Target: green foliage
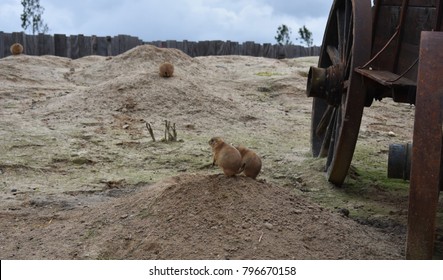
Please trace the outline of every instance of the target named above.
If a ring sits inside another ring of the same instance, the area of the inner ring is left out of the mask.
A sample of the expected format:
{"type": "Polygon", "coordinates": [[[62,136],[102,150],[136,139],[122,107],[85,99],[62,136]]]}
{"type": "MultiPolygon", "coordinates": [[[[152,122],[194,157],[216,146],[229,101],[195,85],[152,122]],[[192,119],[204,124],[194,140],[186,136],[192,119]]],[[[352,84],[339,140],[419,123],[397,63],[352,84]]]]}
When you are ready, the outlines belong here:
{"type": "Polygon", "coordinates": [[[30,25],[32,28],[32,34],[41,33],[45,33],[49,31],[48,25],[44,23],[42,19],[42,15],[45,9],[40,5],[39,0],[22,0],[21,3],[23,6],[23,14],[21,14],[22,28],[26,31],[30,25]]]}
{"type": "Polygon", "coordinates": [[[255,73],[255,75],[265,77],[269,77],[277,75],[282,75],[281,73],[273,72],[257,72],[259,73],[255,73]]]}
{"type": "Polygon", "coordinates": [[[307,29],[305,25],[304,24],[302,28],[301,29],[300,27],[298,32],[300,36],[300,39],[305,42],[308,47],[311,47],[313,45],[312,32],[307,29]]]}
{"type": "Polygon", "coordinates": [[[278,44],[281,45],[292,45],[292,43],[290,39],[290,35],[292,32],[290,28],[284,24],[283,24],[277,28],[277,36],[275,36],[275,38],[278,44]]]}

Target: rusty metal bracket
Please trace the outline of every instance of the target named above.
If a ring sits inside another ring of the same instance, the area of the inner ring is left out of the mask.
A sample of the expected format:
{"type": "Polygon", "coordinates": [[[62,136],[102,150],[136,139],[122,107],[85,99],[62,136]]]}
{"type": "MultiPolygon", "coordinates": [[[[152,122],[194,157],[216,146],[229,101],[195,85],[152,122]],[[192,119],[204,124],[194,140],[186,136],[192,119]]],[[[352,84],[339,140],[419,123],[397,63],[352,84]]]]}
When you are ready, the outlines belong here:
{"type": "Polygon", "coordinates": [[[440,183],[442,175],[441,170],[442,141],[443,137],[442,129],[443,93],[443,54],[440,49],[443,44],[443,32],[430,32],[426,31],[421,33],[421,39],[419,57],[420,61],[418,72],[415,119],[414,126],[409,202],[406,259],[431,259],[433,255],[437,208],[440,183]]]}

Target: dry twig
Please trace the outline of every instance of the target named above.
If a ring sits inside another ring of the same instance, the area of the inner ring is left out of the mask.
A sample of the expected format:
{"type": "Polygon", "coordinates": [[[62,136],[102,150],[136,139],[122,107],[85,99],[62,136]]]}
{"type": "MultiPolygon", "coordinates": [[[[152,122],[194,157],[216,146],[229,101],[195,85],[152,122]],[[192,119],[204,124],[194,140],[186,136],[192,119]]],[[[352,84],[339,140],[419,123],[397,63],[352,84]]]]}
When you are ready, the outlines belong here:
{"type": "Polygon", "coordinates": [[[153,139],[153,142],[156,142],[152,128],[150,124],[151,123],[146,123],[146,126],[150,134],[152,139],[153,139]]]}
{"type": "Polygon", "coordinates": [[[168,126],[168,122],[169,121],[165,120],[165,128],[164,137],[164,141],[167,142],[167,134],[168,126]]]}
{"type": "Polygon", "coordinates": [[[172,129],[173,137],[173,141],[177,141],[177,136],[175,123],[174,122],[172,129]]]}
{"type": "Polygon", "coordinates": [[[175,123],[174,122],[171,128],[171,122],[167,120],[165,120],[165,142],[173,141],[177,141],[177,135],[175,125],[175,123]],[[172,133],[171,131],[172,129],[172,133]]]}
{"type": "MultiPolygon", "coordinates": [[[[166,142],[175,141],[173,142],[177,141],[177,137],[176,126],[174,122],[172,125],[171,127],[171,122],[167,120],[165,120],[165,127],[164,138],[162,141],[166,142]]],[[[146,121],[146,126],[153,140],[153,142],[156,142],[151,124],[147,122],[146,121]]]]}

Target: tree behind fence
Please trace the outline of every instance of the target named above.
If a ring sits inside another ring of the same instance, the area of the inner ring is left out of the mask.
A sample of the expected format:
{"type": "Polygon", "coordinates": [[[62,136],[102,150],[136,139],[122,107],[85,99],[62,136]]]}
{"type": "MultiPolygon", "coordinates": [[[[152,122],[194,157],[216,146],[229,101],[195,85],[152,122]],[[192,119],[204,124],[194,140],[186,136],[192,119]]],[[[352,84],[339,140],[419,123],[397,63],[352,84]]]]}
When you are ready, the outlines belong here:
{"type": "Polygon", "coordinates": [[[136,37],[126,35],[108,36],[103,37],[99,36],[69,35],[58,34],[52,35],[41,34],[35,35],[28,35],[21,32],[8,33],[0,32],[0,58],[11,55],[10,50],[10,46],[14,43],[21,43],[24,47],[24,53],[28,55],[52,55],[71,58],[74,59],[89,55],[112,56],[120,54],[140,45],[147,44],[165,48],[175,48],[180,50],[192,57],[200,56],[221,55],[244,55],[260,57],[277,58],[290,58],[306,56],[318,56],[320,52],[320,47],[312,47],[306,48],[302,46],[290,45],[284,46],[269,44],[259,44],[252,42],[247,42],[241,43],[229,41],[202,41],[196,42],[184,40],[185,41],[175,41],[171,40],[165,41],[144,42],[136,37]]]}

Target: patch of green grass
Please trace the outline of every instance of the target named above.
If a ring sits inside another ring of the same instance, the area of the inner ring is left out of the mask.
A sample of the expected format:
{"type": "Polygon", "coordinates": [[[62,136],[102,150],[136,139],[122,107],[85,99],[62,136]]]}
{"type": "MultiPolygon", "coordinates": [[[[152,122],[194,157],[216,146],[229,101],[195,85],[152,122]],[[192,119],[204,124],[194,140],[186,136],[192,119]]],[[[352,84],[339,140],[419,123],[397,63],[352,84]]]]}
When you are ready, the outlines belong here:
{"type": "Polygon", "coordinates": [[[357,173],[356,178],[349,177],[345,182],[345,185],[349,187],[355,187],[356,185],[370,187],[374,187],[380,191],[393,192],[398,192],[406,194],[409,188],[409,182],[401,179],[393,179],[387,177],[387,172],[368,168],[367,170],[362,167],[357,168],[354,168],[351,172],[357,173]]]}
{"type": "Polygon", "coordinates": [[[380,151],[378,147],[358,146],[355,152],[351,170],[346,183],[352,186],[356,184],[367,186],[375,186],[381,190],[392,192],[399,192],[406,193],[409,187],[409,181],[389,178],[387,176],[387,154],[380,151]]]}
{"type": "Polygon", "coordinates": [[[303,176],[303,182],[307,185],[296,187],[302,191],[303,195],[308,197],[323,206],[335,212],[345,209],[349,210],[349,215],[352,219],[356,219],[362,221],[370,221],[374,219],[389,220],[394,220],[399,223],[406,224],[405,216],[408,200],[409,182],[403,180],[387,178],[385,154],[378,152],[375,148],[359,147],[354,155],[354,159],[348,175],[343,185],[339,187],[326,183],[327,179],[324,172],[324,166],[326,159],[313,159],[305,161],[303,176]],[[324,179],[325,184],[318,184],[324,179]]]}
{"type": "Polygon", "coordinates": [[[276,76],[283,75],[283,74],[275,72],[259,72],[254,74],[258,76],[267,77],[276,76]]]}
{"type": "Polygon", "coordinates": [[[98,235],[97,231],[93,228],[89,229],[88,229],[85,234],[84,237],[84,239],[87,239],[92,238],[98,235]]]}
{"type": "Polygon", "coordinates": [[[152,214],[150,207],[149,208],[145,208],[141,210],[140,211],[140,212],[136,215],[142,219],[145,219],[153,215],[152,214]]]}
{"type": "Polygon", "coordinates": [[[307,78],[308,76],[308,72],[306,71],[298,71],[298,74],[302,77],[307,78]]]}

